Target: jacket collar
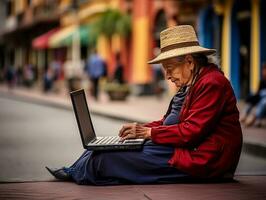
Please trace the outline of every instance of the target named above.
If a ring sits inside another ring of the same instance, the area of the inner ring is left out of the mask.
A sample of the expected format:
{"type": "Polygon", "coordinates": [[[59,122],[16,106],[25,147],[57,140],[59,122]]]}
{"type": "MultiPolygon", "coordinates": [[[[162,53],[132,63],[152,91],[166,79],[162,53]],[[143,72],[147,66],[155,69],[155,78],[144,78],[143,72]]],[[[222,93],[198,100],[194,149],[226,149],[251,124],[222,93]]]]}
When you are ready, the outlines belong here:
{"type": "Polygon", "coordinates": [[[223,72],[219,69],[217,65],[213,64],[211,64],[205,67],[202,67],[202,70],[197,79],[196,82],[203,77],[209,74],[210,72],[217,71],[221,72],[223,75],[223,72]]]}

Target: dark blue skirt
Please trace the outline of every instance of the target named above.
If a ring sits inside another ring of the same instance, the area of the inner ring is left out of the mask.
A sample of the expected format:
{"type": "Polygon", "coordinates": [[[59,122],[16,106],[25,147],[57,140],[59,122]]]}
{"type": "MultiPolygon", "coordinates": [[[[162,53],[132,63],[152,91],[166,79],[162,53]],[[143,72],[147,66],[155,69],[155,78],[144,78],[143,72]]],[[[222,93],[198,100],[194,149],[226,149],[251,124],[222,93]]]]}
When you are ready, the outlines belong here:
{"type": "Polygon", "coordinates": [[[76,162],[70,167],[65,169],[67,173],[69,173],[73,180],[79,184],[107,185],[128,184],[138,184],[161,183],[172,183],[176,182],[182,178],[187,177],[188,175],[169,165],[168,161],[174,153],[174,147],[157,145],[148,140],[141,151],[92,151],[86,150],[76,162]]]}

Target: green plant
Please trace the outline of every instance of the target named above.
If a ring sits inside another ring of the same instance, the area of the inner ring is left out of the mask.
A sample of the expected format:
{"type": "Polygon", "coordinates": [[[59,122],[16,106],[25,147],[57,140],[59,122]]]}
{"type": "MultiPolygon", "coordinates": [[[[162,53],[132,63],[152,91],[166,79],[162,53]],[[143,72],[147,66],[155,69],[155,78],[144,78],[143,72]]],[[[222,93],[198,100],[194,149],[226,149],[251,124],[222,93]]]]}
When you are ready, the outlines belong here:
{"type": "Polygon", "coordinates": [[[111,39],[113,35],[117,34],[125,38],[128,38],[131,32],[131,17],[127,14],[122,13],[120,10],[116,9],[108,9],[93,23],[92,28],[92,37],[96,39],[101,35],[102,35],[106,36],[109,40],[111,39]]]}
{"type": "Polygon", "coordinates": [[[106,92],[113,91],[126,92],[130,92],[130,88],[128,84],[121,84],[114,82],[110,82],[112,83],[106,83],[104,87],[104,89],[106,92]]]}
{"type": "Polygon", "coordinates": [[[117,100],[122,101],[126,100],[126,99],[130,93],[130,88],[128,84],[121,84],[113,82],[111,83],[106,83],[104,89],[107,93],[108,94],[110,99],[113,100],[117,100]]]}

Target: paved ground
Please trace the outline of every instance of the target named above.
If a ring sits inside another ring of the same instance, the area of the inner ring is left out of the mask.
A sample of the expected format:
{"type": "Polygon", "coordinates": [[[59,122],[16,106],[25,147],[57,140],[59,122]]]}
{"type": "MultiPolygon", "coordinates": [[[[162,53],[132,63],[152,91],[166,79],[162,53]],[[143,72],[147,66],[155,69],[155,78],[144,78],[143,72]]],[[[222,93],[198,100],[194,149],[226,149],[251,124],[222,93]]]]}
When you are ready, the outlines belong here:
{"type": "MultiPolygon", "coordinates": [[[[76,123],[73,111],[47,106],[19,101],[12,98],[5,98],[0,96],[0,161],[0,181],[5,182],[41,181],[53,180],[52,176],[47,172],[44,166],[56,167],[69,166],[80,156],[83,150],[76,123]]],[[[237,174],[262,175],[266,175],[266,159],[243,151],[241,155],[240,162],[237,169],[237,174]]],[[[117,134],[124,121],[120,121],[100,116],[92,115],[92,119],[96,133],[100,136],[108,136],[117,134]]]]}
{"type": "MultiPolygon", "coordinates": [[[[2,98],[0,94],[0,181],[4,182],[52,180],[53,178],[44,167],[46,166],[55,167],[69,166],[81,155],[84,150],[82,145],[73,111],[24,102],[8,98],[2,98]]],[[[117,133],[123,122],[120,121],[92,115],[92,120],[95,126],[95,131],[101,136],[109,136],[117,133]]]]}
{"type": "MultiPolygon", "coordinates": [[[[236,182],[230,183],[223,183],[215,184],[203,183],[193,184],[193,183],[165,185],[131,185],[104,187],[84,186],[79,186],[73,183],[57,182],[53,181],[0,184],[0,199],[81,199],[171,199],[248,199],[266,199],[266,194],[265,187],[266,181],[265,176],[260,176],[236,176],[236,182]]],[[[126,103],[109,102],[104,96],[100,102],[95,102],[89,99],[89,104],[94,113],[99,115],[110,116],[114,118],[125,119],[129,121],[149,121],[154,119],[158,119],[166,108],[170,97],[166,97],[159,101],[155,99],[131,97],[126,103]]],[[[65,94],[59,95],[44,95],[37,90],[29,91],[22,89],[16,90],[11,93],[7,91],[5,87],[0,87],[0,94],[6,97],[11,96],[23,100],[51,106],[58,108],[71,109],[69,98],[65,94]]],[[[245,143],[251,145],[245,150],[255,152],[260,147],[259,151],[263,153],[266,142],[264,131],[265,129],[252,129],[243,129],[245,143]]],[[[265,153],[260,155],[265,158],[265,153]]],[[[17,117],[23,119],[23,115],[17,117]]],[[[5,123],[9,123],[7,119],[5,123]]],[[[7,112],[5,115],[8,116],[7,112]]]]}
{"type": "Polygon", "coordinates": [[[37,182],[0,184],[0,199],[46,199],[82,199],[105,200],[113,199],[120,200],[172,200],[176,199],[181,200],[205,200],[209,199],[222,200],[249,200],[253,199],[260,200],[266,199],[265,185],[266,181],[265,176],[236,176],[236,182],[228,183],[211,184],[209,183],[194,183],[163,185],[134,185],[112,186],[105,187],[87,186],[80,186],[72,183],[64,182],[37,182]]]}

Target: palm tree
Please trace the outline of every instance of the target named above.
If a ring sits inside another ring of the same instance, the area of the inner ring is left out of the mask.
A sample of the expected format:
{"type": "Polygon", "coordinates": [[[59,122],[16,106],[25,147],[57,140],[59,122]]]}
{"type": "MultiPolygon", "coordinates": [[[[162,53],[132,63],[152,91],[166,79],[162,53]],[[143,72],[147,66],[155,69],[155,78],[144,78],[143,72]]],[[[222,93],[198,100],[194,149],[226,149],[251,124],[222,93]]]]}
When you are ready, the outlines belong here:
{"type": "MultiPolygon", "coordinates": [[[[92,26],[91,35],[92,33],[93,41],[96,42],[98,38],[102,35],[106,37],[109,44],[109,46],[111,46],[112,37],[115,35],[118,35],[125,40],[128,40],[130,36],[131,32],[131,17],[127,14],[122,13],[120,10],[116,9],[109,9],[104,12],[92,26]]],[[[107,85],[105,89],[110,96],[110,98],[114,100],[114,99],[125,100],[129,93],[129,89],[128,85],[124,85],[111,84],[107,85]]],[[[112,52],[110,47],[110,49],[109,50],[109,59],[111,66],[114,66],[114,61],[115,53],[119,53],[117,52],[112,52]]],[[[125,63],[128,63],[128,56],[126,51],[122,52],[124,53],[125,63]]],[[[97,43],[94,43],[94,47],[95,45],[97,43]]],[[[125,42],[128,43],[128,41],[125,42]]]]}
{"type": "MultiPolygon", "coordinates": [[[[121,12],[120,10],[116,9],[107,9],[106,11],[102,13],[100,17],[92,24],[91,33],[91,37],[93,42],[91,46],[95,46],[96,44],[97,39],[101,36],[105,36],[110,47],[111,47],[112,42],[112,38],[114,35],[118,35],[123,39],[125,40],[124,44],[129,44],[129,41],[126,41],[130,38],[131,30],[131,16],[127,14],[121,12]]],[[[115,64],[114,59],[115,61],[115,54],[119,52],[112,52],[111,48],[107,51],[109,51],[109,59],[108,59],[110,66],[114,66],[115,64]]],[[[128,64],[128,51],[123,51],[121,57],[124,58],[124,62],[128,64]]],[[[123,41],[122,44],[123,46],[123,41]]]]}
{"type": "Polygon", "coordinates": [[[103,35],[107,37],[110,41],[113,35],[117,34],[124,38],[128,38],[130,36],[131,30],[131,17],[127,14],[122,13],[120,10],[116,9],[107,9],[92,26],[92,33],[95,39],[96,39],[101,35],[103,35]]]}

